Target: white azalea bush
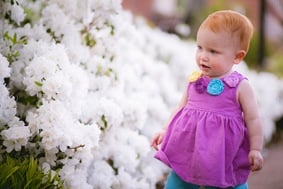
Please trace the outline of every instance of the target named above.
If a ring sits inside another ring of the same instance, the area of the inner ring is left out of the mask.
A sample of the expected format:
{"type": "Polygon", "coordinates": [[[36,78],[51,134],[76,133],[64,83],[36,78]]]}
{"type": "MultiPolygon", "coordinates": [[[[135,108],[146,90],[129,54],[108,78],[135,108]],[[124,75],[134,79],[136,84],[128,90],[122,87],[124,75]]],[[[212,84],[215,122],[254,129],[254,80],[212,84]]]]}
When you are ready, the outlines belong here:
{"type": "MultiPolygon", "coordinates": [[[[43,171],[58,171],[67,188],[127,189],[129,188],[146,189],[154,188],[168,169],[152,157],[154,152],[150,147],[150,139],[166,122],[173,107],[177,103],[184,88],[188,74],[196,68],[194,61],[195,43],[188,41],[181,41],[178,37],[164,33],[157,29],[149,28],[142,19],[134,19],[130,13],[122,10],[120,0],[72,0],[39,0],[35,1],[25,0],[0,0],[0,82],[0,154],[29,155],[37,158],[43,171]]],[[[264,122],[266,139],[269,140],[274,130],[274,121],[283,114],[281,95],[282,95],[282,82],[271,74],[251,72],[243,65],[238,68],[249,77],[257,93],[264,122]]]]}

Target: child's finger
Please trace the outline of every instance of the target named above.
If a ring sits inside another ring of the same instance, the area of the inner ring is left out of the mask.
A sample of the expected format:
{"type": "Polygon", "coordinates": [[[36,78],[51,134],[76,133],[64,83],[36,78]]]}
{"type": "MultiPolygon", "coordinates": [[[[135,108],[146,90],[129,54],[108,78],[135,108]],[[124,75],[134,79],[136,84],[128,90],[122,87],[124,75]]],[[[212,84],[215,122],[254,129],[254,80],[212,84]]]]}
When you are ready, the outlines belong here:
{"type": "Polygon", "coordinates": [[[260,159],[256,158],[252,158],[251,166],[251,170],[253,171],[257,171],[261,169],[262,167],[262,163],[260,159]]]}
{"type": "Polygon", "coordinates": [[[155,137],[151,142],[151,146],[156,150],[158,150],[158,138],[155,137]]]}

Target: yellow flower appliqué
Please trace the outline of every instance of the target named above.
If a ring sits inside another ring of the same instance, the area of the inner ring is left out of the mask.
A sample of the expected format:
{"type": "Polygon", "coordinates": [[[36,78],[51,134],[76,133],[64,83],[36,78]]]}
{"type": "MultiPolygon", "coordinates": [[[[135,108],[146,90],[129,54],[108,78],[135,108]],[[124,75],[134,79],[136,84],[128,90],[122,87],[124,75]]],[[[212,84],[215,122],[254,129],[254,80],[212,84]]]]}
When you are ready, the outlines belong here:
{"type": "Polygon", "coordinates": [[[189,82],[193,82],[200,78],[202,74],[202,72],[200,71],[194,71],[194,73],[193,71],[189,77],[189,82]]]}

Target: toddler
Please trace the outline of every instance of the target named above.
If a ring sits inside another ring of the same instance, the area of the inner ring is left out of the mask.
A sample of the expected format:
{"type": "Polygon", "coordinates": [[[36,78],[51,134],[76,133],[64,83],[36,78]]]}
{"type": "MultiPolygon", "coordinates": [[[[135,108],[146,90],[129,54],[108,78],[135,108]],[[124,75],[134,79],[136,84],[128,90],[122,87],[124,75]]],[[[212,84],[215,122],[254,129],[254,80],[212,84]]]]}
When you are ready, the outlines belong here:
{"type": "Polygon", "coordinates": [[[255,96],[251,87],[246,77],[236,71],[233,71],[233,66],[241,63],[248,51],[253,32],[253,27],[248,18],[239,13],[229,10],[221,10],[213,13],[206,18],[199,27],[197,34],[197,43],[196,62],[200,71],[193,72],[189,78],[185,92],[178,107],[164,129],[153,137],[151,144],[157,151],[155,157],[171,168],[172,170],[167,179],[165,189],[197,189],[201,187],[208,189],[226,188],[241,189],[247,189],[247,179],[250,171],[257,171],[261,169],[263,165],[263,158],[261,153],[263,146],[263,137],[262,126],[255,96]]]}

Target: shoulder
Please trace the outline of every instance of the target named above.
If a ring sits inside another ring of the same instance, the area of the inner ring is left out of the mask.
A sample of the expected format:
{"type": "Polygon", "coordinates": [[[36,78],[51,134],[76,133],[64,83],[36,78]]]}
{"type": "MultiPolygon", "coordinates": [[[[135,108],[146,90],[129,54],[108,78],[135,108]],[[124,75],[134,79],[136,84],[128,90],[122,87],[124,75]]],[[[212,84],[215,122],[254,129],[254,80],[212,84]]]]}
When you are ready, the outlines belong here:
{"type": "Polygon", "coordinates": [[[243,78],[239,83],[238,90],[245,92],[245,90],[252,90],[252,87],[250,83],[247,79],[243,78]]]}
{"type": "Polygon", "coordinates": [[[239,84],[237,92],[238,99],[240,102],[247,101],[248,101],[255,98],[254,92],[252,87],[248,80],[247,79],[243,79],[239,84]]]}

